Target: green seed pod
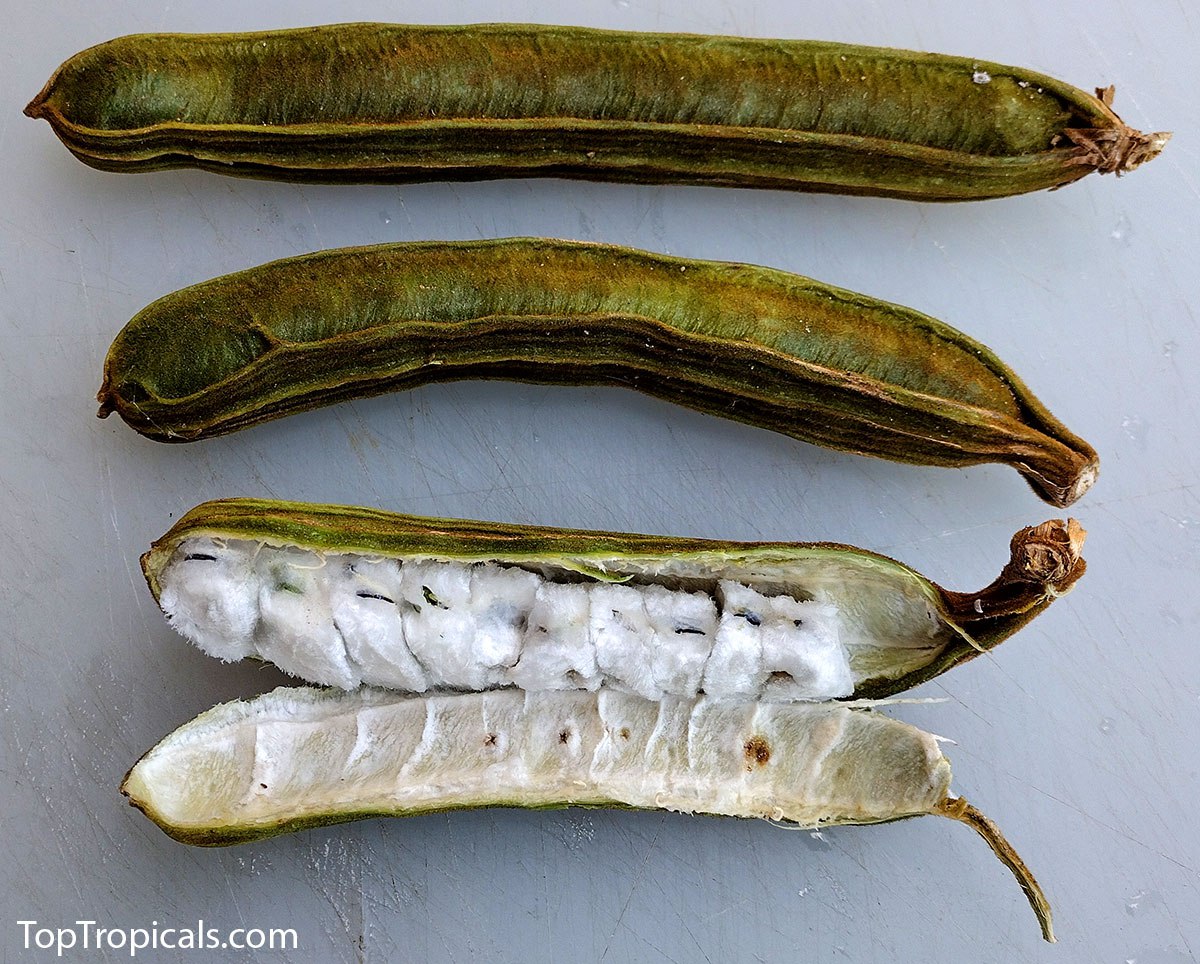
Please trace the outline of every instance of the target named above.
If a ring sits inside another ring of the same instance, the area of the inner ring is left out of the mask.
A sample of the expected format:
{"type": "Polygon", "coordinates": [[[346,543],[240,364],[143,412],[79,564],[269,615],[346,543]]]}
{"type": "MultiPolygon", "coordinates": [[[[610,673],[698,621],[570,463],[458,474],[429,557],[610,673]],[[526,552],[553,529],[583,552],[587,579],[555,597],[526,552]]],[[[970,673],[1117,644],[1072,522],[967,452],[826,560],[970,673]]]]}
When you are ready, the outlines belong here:
{"type": "Polygon", "coordinates": [[[481,693],[409,697],[365,688],[349,693],[282,687],[253,700],[219,705],[169,735],[134,764],[120,788],[133,804],[176,840],[199,845],[228,845],[306,828],[377,816],[401,816],[474,807],[506,806],[544,808],[573,806],[655,809],[789,821],[807,827],[875,823],[928,814],[948,816],[972,825],[1013,872],[1036,912],[1045,940],[1053,941],[1050,907],[1032,874],[990,820],[950,792],[950,766],[933,736],[879,714],[835,705],[727,703],[710,699],[649,701],[614,691],[531,694],[511,689],[481,693]]]}
{"type": "Polygon", "coordinates": [[[738,543],[420,518],[361,508],[232,498],[194,507],[141,558],[150,590],[176,629],[207,652],[222,659],[263,658],[311,682],[353,689],[362,683],[409,691],[476,690],[515,685],[527,690],[619,688],[650,699],[710,697],[768,701],[884,698],[906,690],[998,645],[1072,587],[1086,568],[1080,554],[1085,533],[1073,520],[1023,529],[1012,540],[1011,559],[994,583],[975,593],[948,592],[894,559],[834,544],[738,543]]]}
{"type": "Polygon", "coordinates": [[[246,34],[138,35],[115,39],[78,54],[60,67],[25,112],[45,119],[79,159],[105,171],[137,171],[192,165],[228,174],[310,181],[468,180],[506,176],[557,176],[646,183],[673,182],[793,189],[946,201],[997,197],[1060,186],[1091,172],[1124,172],[1157,155],[1169,135],[1134,132],[1110,109],[1111,88],[1094,96],[1036,72],[966,58],[820,42],[612,32],[580,28],[515,25],[427,26],[350,24],[246,34]]]}
{"type": "Polygon", "coordinates": [[[565,384],[613,384],[833,448],[916,464],[961,467],[995,460],[1017,469],[1044,500],[1067,506],[1091,486],[1097,471],[1097,453],[1054,417],[988,348],[925,314],[783,272],[749,265],[688,260],[606,245],[519,238],[470,242],[405,243],[322,252],[276,262],[186,288],[147,306],[119,333],[108,354],[99,396],[101,418],[115,411],[138,432],[160,441],[187,441],[217,435],[322,404],[470,376],[565,384]]]}

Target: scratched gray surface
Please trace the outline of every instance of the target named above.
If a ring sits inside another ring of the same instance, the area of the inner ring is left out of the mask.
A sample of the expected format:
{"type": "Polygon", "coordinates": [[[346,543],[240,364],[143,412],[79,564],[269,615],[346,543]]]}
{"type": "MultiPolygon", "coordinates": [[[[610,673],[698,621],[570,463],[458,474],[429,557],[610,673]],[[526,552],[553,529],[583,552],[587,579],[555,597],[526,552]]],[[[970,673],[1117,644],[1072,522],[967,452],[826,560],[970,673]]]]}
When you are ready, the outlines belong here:
{"type": "Polygon", "coordinates": [[[9,6],[0,41],[0,400],[3,789],[0,955],[23,960],[19,919],[58,927],[86,917],[111,925],[296,927],[301,951],[260,957],[305,961],[1042,961],[1177,964],[1200,954],[1200,851],[1196,815],[1200,700],[1195,627],[1200,620],[1197,369],[1196,13],[1187,3],[1007,3],[981,10],[950,0],[826,3],[692,1],[684,14],[659,0],[464,2],[325,5],[314,0],[263,3],[46,1],[9,6]],[[914,306],[950,321],[995,348],[1063,419],[1101,450],[1104,476],[1075,512],[1089,530],[1089,573],[1075,592],[1002,648],[920,691],[947,703],[895,708],[895,714],[955,740],[956,787],[1002,824],[1054,901],[1061,944],[1044,946],[1014,881],[968,829],[933,818],[882,827],[787,833],[764,824],[657,814],[477,812],[335,827],[226,851],[178,846],[124,804],[115,789],[130,762],[166,732],[216,701],[260,692],[282,681],[273,670],[217,665],[170,632],[141,583],[136,556],[182,512],[201,500],[235,494],[356,503],[426,514],[731,538],[832,539],[893,554],[953,588],[978,588],[998,571],[1013,530],[1053,515],[1009,469],[925,470],[839,455],[621,391],[465,383],[348,404],[194,446],[163,447],[92,415],[100,365],[108,342],[137,309],[170,289],[270,259],[348,243],[520,234],[604,240],[684,255],[765,262],[914,306]],[[1060,192],[963,207],[738,191],[534,182],[398,187],[295,187],[188,172],[122,177],[87,170],[19,110],[59,62],[80,48],[128,31],[258,29],[348,19],[430,20],[513,20],[833,39],[947,51],[1031,66],[1084,85],[1116,83],[1119,109],[1134,126],[1179,132],[1163,158],[1124,180],[1094,177],[1060,192]]]}

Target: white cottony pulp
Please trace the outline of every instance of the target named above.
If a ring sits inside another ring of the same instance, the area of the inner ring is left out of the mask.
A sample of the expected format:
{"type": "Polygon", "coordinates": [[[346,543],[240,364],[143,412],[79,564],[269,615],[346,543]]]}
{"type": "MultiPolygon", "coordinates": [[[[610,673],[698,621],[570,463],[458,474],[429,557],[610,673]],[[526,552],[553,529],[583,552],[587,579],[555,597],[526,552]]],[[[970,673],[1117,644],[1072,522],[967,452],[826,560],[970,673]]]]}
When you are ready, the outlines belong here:
{"type": "MultiPolygon", "coordinates": [[[[311,682],[351,689],[363,684],[420,693],[432,690],[479,690],[514,685],[529,691],[616,688],[650,699],[710,697],[768,701],[823,700],[847,696],[878,663],[862,640],[866,617],[852,599],[841,606],[824,590],[792,595],[717,576],[706,580],[707,592],[647,577],[620,583],[584,578],[574,571],[491,562],[382,558],[265,545],[256,541],[197,537],[183,540],[159,575],[160,603],[175,629],[209,654],[227,660],[256,656],[311,682]]],[[[915,640],[897,644],[908,660],[923,660],[944,645],[943,628],[926,600],[889,602],[887,617],[916,624],[915,640]]]]}
{"type": "Polygon", "coordinates": [[[221,705],[173,733],[137,763],[126,781],[125,792],[171,832],[196,833],[259,832],[289,821],[341,819],[372,813],[409,813],[463,806],[606,804],[791,820],[808,825],[874,821],[930,812],[949,792],[950,768],[932,736],[881,715],[832,704],[756,703],[700,699],[648,701],[614,690],[534,693],[511,689],[479,693],[417,697],[364,688],[351,693],[303,688],[282,688],[248,702],[221,705]]]}

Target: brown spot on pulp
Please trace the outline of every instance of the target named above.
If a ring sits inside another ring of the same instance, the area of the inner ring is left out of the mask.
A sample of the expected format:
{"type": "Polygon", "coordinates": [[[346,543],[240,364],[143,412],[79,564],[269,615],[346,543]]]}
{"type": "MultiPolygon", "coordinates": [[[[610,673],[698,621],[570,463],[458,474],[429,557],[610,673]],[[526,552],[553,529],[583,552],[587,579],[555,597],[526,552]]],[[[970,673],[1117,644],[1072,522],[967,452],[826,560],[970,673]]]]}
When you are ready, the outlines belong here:
{"type": "Polygon", "coordinates": [[[744,744],[744,751],[747,761],[747,769],[751,770],[756,766],[762,767],[770,760],[770,747],[767,741],[761,736],[755,735],[744,744]]]}

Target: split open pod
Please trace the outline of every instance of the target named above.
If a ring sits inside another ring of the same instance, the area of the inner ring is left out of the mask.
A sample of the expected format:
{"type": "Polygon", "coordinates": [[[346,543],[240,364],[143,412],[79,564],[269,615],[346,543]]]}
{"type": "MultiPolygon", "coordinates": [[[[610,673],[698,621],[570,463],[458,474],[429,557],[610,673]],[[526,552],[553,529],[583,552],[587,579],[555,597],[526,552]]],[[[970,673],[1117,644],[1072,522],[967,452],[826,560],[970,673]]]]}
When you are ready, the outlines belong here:
{"type": "Polygon", "coordinates": [[[207,652],[224,659],[259,658],[335,690],[281,689],[252,701],[218,707],[170,735],[133,767],[122,789],[170,835],[194,844],[233,843],[324,823],[483,805],[647,807],[786,820],[810,826],[877,822],[934,812],[970,823],[1014,870],[1050,938],[1049,908],[1032,876],[992,824],[949,790],[950,768],[933,738],[863,706],[902,691],[992,648],[1068,590],[1084,571],[1081,529],[1073,522],[1047,522],[1014,535],[1010,560],[994,583],[972,594],[944,590],[899,562],[862,550],[832,544],[734,543],[417,518],[364,509],[241,499],[208,503],[188,512],[142,559],[149,586],[174,627],[207,652]]]}

